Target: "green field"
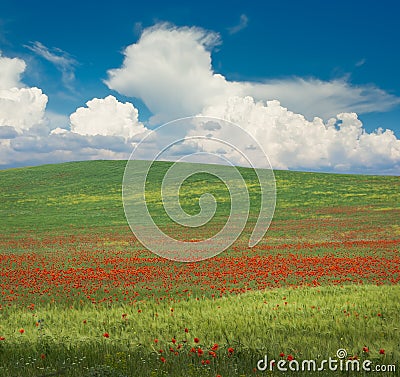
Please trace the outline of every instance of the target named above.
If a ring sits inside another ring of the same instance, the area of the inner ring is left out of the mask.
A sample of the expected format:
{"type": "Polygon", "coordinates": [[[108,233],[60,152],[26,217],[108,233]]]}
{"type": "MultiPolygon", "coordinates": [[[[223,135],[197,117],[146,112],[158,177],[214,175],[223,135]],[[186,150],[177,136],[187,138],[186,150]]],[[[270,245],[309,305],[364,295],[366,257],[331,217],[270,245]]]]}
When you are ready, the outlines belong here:
{"type": "MultiPolygon", "coordinates": [[[[258,215],[260,192],[254,171],[242,168],[241,172],[246,182],[251,200],[251,213],[245,230],[233,245],[215,258],[196,263],[181,263],[165,260],[144,249],[131,232],[124,215],[121,196],[121,184],[126,161],[90,161],[0,171],[0,376],[188,376],[371,375],[371,372],[289,372],[255,370],[258,360],[267,355],[269,359],[320,360],[335,356],[338,349],[345,348],[349,356],[362,361],[368,359],[375,365],[394,365],[397,371],[376,373],[381,376],[400,375],[400,256],[400,178],[395,177],[329,174],[276,171],[277,202],[275,214],[269,230],[261,242],[253,248],[248,247],[249,234],[258,215]]],[[[170,222],[161,206],[160,181],[171,163],[157,163],[148,176],[149,211],[164,232],[186,240],[198,240],[215,233],[226,221],[230,203],[225,184],[205,174],[194,175],[181,188],[181,205],[190,215],[199,212],[198,197],[205,192],[212,192],[220,205],[213,220],[201,228],[187,229],[170,222]]]]}

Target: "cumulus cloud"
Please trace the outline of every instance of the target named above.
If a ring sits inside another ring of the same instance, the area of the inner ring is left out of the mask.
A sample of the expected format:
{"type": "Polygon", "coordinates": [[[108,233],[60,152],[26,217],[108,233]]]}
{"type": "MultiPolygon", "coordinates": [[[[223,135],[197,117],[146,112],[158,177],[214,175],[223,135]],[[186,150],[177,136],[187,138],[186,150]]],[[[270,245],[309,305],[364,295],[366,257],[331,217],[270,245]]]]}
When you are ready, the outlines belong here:
{"type": "Polygon", "coordinates": [[[28,165],[33,165],[51,162],[61,162],[75,160],[100,159],[127,159],[132,151],[135,142],[141,139],[140,135],[147,130],[138,119],[138,110],[130,103],[122,103],[112,96],[101,99],[95,98],[87,102],[86,107],[79,108],[69,117],[46,110],[47,96],[38,88],[29,88],[24,86],[20,78],[26,67],[25,61],[18,59],[12,59],[0,56],[0,164],[0,168],[28,165]]]}
{"type": "Polygon", "coordinates": [[[47,102],[47,96],[38,88],[12,88],[8,89],[0,89],[0,125],[12,126],[19,132],[30,129],[32,126],[40,124],[44,119],[44,113],[47,102]]]}
{"type": "Polygon", "coordinates": [[[58,48],[49,49],[40,42],[36,41],[28,45],[24,46],[34,52],[41,57],[55,65],[56,68],[60,71],[62,76],[62,80],[64,84],[68,89],[73,90],[73,83],[75,80],[75,66],[77,65],[77,61],[71,57],[68,53],[58,48]]]}
{"type": "Polygon", "coordinates": [[[314,78],[307,79],[294,77],[278,80],[266,80],[261,83],[230,81],[212,69],[211,49],[221,42],[218,34],[201,29],[185,27],[179,28],[164,23],[144,30],[139,40],[125,49],[122,68],[108,70],[108,78],[105,82],[110,88],[124,95],[141,98],[154,115],[153,123],[162,122],[199,113],[204,107],[223,102],[230,96],[251,96],[257,100],[279,100],[282,105],[311,119],[316,116],[326,119],[342,112],[354,112],[363,113],[375,111],[384,111],[400,103],[400,99],[372,85],[354,86],[345,79],[328,81],[324,81],[314,78]]]}
{"type": "Polygon", "coordinates": [[[158,123],[184,116],[189,116],[199,112],[207,101],[211,102],[214,97],[225,93],[226,87],[226,81],[223,77],[212,72],[210,50],[219,43],[219,37],[216,33],[208,32],[202,29],[193,27],[176,28],[166,24],[161,24],[144,30],[138,42],[127,47],[124,52],[125,58],[121,68],[108,71],[108,79],[106,83],[109,88],[128,96],[141,98],[154,115],[153,123],[158,123]]]}
{"type": "Polygon", "coordinates": [[[78,134],[85,135],[121,136],[128,140],[135,135],[145,132],[145,127],[138,120],[138,110],[129,102],[123,103],[119,102],[115,97],[110,95],[103,99],[95,98],[86,103],[87,107],[79,107],[74,113],[70,115],[71,131],[78,134]]]}
{"type": "Polygon", "coordinates": [[[44,114],[48,98],[40,89],[35,87],[29,88],[24,88],[20,78],[26,67],[25,61],[17,58],[11,59],[0,55],[0,126],[5,126],[12,127],[19,133],[20,133],[44,122],[44,114]]]}
{"type": "MultiPolygon", "coordinates": [[[[275,100],[266,102],[256,101],[251,97],[231,97],[222,104],[207,107],[202,111],[202,115],[226,119],[239,125],[253,136],[261,145],[269,157],[274,168],[287,169],[301,169],[382,173],[386,172],[391,174],[400,172],[400,142],[392,131],[379,129],[371,133],[366,132],[356,113],[342,113],[326,121],[317,117],[310,121],[300,114],[290,111],[275,100]]],[[[212,135],[224,139],[223,130],[214,129],[212,135]]],[[[201,146],[207,150],[207,144],[201,146]]],[[[249,147],[242,145],[243,150],[249,147]]]]}
{"type": "Polygon", "coordinates": [[[68,161],[103,159],[127,159],[131,153],[136,143],[141,140],[147,130],[138,120],[138,110],[130,103],[121,103],[114,96],[109,96],[103,99],[95,98],[87,102],[87,107],[78,108],[70,117],[70,129],[63,127],[57,127],[52,129],[27,130],[16,136],[12,134],[12,130],[8,127],[0,127],[0,165],[4,167],[17,165],[46,163],[50,161],[54,163],[68,161]],[[1,140],[2,136],[6,137],[10,140],[1,140]]]}
{"type": "Polygon", "coordinates": [[[22,59],[14,58],[3,57],[0,51],[0,89],[7,89],[15,87],[21,87],[20,79],[22,74],[26,68],[26,63],[22,59]]]}

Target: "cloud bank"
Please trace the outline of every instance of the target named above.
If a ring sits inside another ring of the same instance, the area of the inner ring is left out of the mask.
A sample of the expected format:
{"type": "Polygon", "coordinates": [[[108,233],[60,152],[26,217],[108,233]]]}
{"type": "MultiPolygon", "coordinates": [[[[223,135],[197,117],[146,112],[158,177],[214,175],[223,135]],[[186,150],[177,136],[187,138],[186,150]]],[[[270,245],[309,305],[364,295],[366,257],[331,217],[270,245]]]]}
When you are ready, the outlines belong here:
{"type": "Polygon", "coordinates": [[[25,87],[20,78],[26,68],[26,64],[23,60],[15,58],[0,57],[0,168],[77,160],[98,159],[124,159],[128,158],[135,144],[135,138],[147,130],[138,120],[138,110],[130,103],[121,103],[114,96],[109,96],[103,99],[95,98],[87,102],[85,107],[78,108],[69,118],[62,115],[46,111],[48,97],[37,87],[25,87]]]}
{"type": "MultiPolygon", "coordinates": [[[[110,88],[126,96],[141,98],[153,115],[148,124],[155,125],[184,116],[201,115],[223,118],[237,124],[254,136],[268,155],[274,168],[388,174],[400,174],[400,142],[392,131],[379,129],[370,133],[366,132],[357,114],[372,111],[384,111],[399,103],[399,99],[374,86],[355,87],[345,80],[322,81],[315,78],[292,78],[259,82],[230,81],[213,70],[211,55],[213,49],[221,43],[219,35],[199,28],[189,27],[178,28],[167,24],[161,24],[144,30],[138,41],[125,49],[122,67],[108,71],[108,78],[105,82],[110,88]]],[[[0,167],[92,159],[127,159],[134,147],[149,130],[139,119],[138,110],[129,102],[122,103],[113,96],[92,99],[67,117],[46,111],[48,97],[38,88],[27,88],[20,79],[27,65],[23,60],[0,57],[0,167]]],[[[209,147],[206,142],[181,146],[183,152],[207,151],[209,147]]],[[[210,134],[223,139],[223,130],[210,127],[210,134]]],[[[148,144],[149,151],[157,148],[157,139],[148,144]]],[[[186,136],[177,130],[177,138],[186,136]]],[[[243,145],[243,151],[250,147],[243,145]]]]}
{"type": "Polygon", "coordinates": [[[266,80],[262,82],[230,81],[220,74],[213,72],[211,55],[212,49],[221,42],[218,34],[203,29],[186,27],[180,28],[165,24],[160,24],[144,30],[138,41],[124,49],[124,58],[121,68],[108,70],[108,78],[105,82],[109,88],[127,96],[140,98],[154,115],[152,123],[159,123],[199,113],[205,107],[224,102],[227,98],[235,96],[243,97],[250,96],[257,100],[279,100],[282,105],[311,119],[315,116],[327,119],[340,113],[349,112],[365,113],[375,111],[385,111],[400,103],[400,99],[372,85],[352,86],[346,79],[327,81],[311,78],[306,79],[295,77],[278,80],[266,80]]]}

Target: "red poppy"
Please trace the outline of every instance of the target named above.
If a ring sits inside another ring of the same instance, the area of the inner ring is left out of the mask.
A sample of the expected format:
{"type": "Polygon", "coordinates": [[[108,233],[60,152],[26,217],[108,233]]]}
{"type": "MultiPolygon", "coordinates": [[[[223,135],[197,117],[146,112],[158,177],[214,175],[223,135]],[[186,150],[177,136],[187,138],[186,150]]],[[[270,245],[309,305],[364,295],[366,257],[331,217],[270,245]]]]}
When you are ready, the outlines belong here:
{"type": "Polygon", "coordinates": [[[103,335],[103,337],[108,338],[109,338],[109,333],[105,332],[103,335]]]}
{"type": "Polygon", "coordinates": [[[369,351],[368,347],[364,346],[363,348],[363,352],[368,353],[369,351]]]}
{"type": "Polygon", "coordinates": [[[215,351],[218,350],[219,346],[219,345],[215,343],[211,348],[211,350],[215,351]]]}
{"type": "Polygon", "coordinates": [[[294,360],[294,358],[290,353],[287,357],[287,360],[290,361],[294,360]]]}
{"type": "Polygon", "coordinates": [[[384,349],[380,349],[379,352],[379,354],[383,355],[384,353],[385,355],[385,350],[384,349]]]}
{"type": "Polygon", "coordinates": [[[155,341],[153,342],[158,343],[158,339],[157,338],[153,340],[155,341]]]}
{"type": "Polygon", "coordinates": [[[41,358],[43,361],[46,357],[46,355],[42,353],[40,357],[41,357],[41,358]]]}
{"type": "Polygon", "coordinates": [[[171,340],[174,345],[176,343],[176,339],[175,338],[171,338],[173,339],[171,340]]]}
{"type": "Polygon", "coordinates": [[[188,328],[186,328],[184,329],[185,333],[188,333],[189,332],[188,328]]]}
{"type": "Polygon", "coordinates": [[[167,360],[163,357],[160,358],[161,362],[165,363],[166,361],[167,360]]]}
{"type": "Polygon", "coordinates": [[[194,340],[195,343],[199,343],[200,342],[199,338],[195,337],[194,340]]]}
{"type": "Polygon", "coordinates": [[[231,347],[228,348],[228,353],[231,354],[234,352],[234,349],[231,347]]]}
{"type": "Polygon", "coordinates": [[[1,341],[5,340],[5,337],[1,336],[0,338],[0,342],[1,341]]]}
{"type": "Polygon", "coordinates": [[[285,357],[285,355],[282,351],[279,355],[281,357],[285,357]]]}
{"type": "Polygon", "coordinates": [[[22,334],[26,331],[22,328],[19,330],[20,334],[22,334]]]}

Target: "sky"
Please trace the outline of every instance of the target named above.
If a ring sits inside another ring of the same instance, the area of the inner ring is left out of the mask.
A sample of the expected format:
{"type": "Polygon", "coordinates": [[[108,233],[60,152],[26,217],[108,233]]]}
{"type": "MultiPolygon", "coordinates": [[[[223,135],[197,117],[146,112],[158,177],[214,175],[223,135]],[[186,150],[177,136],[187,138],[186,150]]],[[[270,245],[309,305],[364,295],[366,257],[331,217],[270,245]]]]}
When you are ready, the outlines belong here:
{"type": "Polygon", "coordinates": [[[97,2],[93,1],[41,2],[2,0],[0,6],[0,169],[57,162],[96,159],[126,159],[143,136],[160,125],[178,118],[201,115],[222,118],[237,124],[253,136],[266,152],[274,168],[297,170],[400,175],[400,48],[399,4],[395,1],[342,1],[326,2],[313,0],[297,1],[201,1],[97,2]]]}

